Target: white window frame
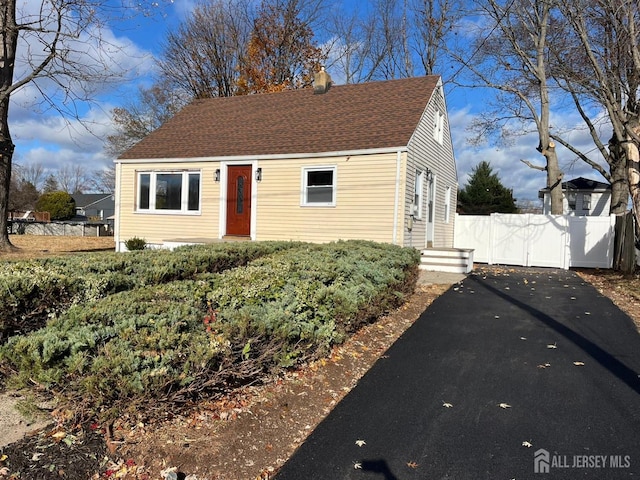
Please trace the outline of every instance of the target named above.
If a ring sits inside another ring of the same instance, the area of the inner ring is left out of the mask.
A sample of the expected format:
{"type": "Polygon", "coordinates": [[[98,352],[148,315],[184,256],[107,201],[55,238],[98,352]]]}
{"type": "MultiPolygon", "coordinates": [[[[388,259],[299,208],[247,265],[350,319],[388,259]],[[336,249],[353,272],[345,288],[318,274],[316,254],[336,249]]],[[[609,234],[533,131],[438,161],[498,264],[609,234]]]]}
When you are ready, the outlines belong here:
{"type": "Polygon", "coordinates": [[[439,144],[443,145],[444,133],[444,114],[437,109],[436,109],[434,117],[434,122],[433,137],[439,144]]]}
{"type": "Polygon", "coordinates": [[[337,175],[337,165],[323,165],[321,166],[314,166],[302,167],[301,180],[302,185],[301,194],[301,206],[306,207],[336,207],[337,175]],[[311,172],[316,172],[319,171],[332,171],[332,198],[330,202],[309,202],[308,197],[308,174],[311,172]]]}
{"type": "Polygon", "coordinates": [[[452,190],[450,186],[448,186],[445,191],[444,208],[444,222],[448,224],[449,222],[450,224],[451,212],[451,192],[452,190]]]}
{"type": "Polygon", "coordinates": [[[415,219],[421,220],[423,215],[424,192],[424,188],[426,173],[423,171],[417,170],[416,173],[414,189],[414,196],[413,209],[412,213],[415,219]]]}
{"type": "Polygon", "coordinates": [[[202,202],[202,170],[146,170],[137,172],[136,197],[135,212],[140,213],[163,214],[197,215],[201,214],[202,202]],[[157,209],[156,206],[157,179],[158,175],[181,175],[181,209],[157,209]],[[192,175],[196,175],[199,177],[198,208],[195,210],[189,210],[189,180],[192,175]],[[149,198],[149,208],[140,208],[141,202],[141,179],[142,175],[150,175],[149,198]]]}

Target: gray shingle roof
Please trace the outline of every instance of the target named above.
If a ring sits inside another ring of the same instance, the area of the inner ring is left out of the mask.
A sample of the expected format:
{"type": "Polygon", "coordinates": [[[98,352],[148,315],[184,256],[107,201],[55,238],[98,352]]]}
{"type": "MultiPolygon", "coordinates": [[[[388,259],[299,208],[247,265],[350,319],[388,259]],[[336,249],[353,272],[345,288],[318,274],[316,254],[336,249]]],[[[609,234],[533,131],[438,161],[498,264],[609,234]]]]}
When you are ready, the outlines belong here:
{"type": "Polygon", "coordinates": [[[120,159],[191,158],[331,152],[406,146],[420,119],[439,80],[438,75],[405,79],[337,86],[332,86],[326,94],[314,94],[313,89],[296,90],[267,94],[196,100],[182,110],[166,123],[123,154],[120,159]]]}
{"type": "MultiPolygon", "coordinates": [[[[570,190],[593,191],[606,191],[612,189],[610,184],[582,177],[578,177],[567,181],[562,182],[562,191],[570,190]]],[[[539,190],[539,196],[541,199],[543,194],[550,191],[548,187],[539,190]]]]}

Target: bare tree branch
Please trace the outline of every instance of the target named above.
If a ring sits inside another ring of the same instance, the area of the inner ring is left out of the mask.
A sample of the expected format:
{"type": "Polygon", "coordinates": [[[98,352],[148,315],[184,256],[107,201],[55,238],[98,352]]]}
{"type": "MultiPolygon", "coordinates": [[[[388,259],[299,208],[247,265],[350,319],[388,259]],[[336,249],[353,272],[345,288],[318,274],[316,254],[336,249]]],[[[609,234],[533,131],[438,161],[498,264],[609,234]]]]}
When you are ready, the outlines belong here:
{"type": "Polygon", "coordinates": [[[541,171],[545,171],[548,169],[547,168],[543,166],[539,166],[534,164],[529,161],[524,159],[521,159],[519,160],[530,168],[541,171]]]}

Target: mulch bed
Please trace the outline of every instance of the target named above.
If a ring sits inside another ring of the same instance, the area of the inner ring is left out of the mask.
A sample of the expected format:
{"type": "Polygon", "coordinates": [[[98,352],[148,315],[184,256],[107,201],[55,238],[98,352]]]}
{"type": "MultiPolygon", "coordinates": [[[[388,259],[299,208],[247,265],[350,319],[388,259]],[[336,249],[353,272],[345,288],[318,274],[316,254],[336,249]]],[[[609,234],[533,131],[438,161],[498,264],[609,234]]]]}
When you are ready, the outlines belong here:
{"type": "Polygon", "coordinates": [[[93,430],[87,428],[71,433],[59,430],[45,429],[34,435],[0,449],[0,478],[15,479],[50,480],[57,479],[86,480],[98,477],[95,472],[107,470],[110,462],[104,436],[99,430],[93,430]]]}

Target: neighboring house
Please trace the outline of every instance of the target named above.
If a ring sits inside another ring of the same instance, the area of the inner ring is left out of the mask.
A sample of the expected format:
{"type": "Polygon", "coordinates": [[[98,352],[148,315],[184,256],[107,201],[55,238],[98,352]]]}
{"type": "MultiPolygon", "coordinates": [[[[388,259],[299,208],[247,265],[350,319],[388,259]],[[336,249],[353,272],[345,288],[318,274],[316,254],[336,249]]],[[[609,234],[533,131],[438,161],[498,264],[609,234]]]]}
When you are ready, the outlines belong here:
{"type": "Polygon", "coordinates": [[[76,205],[76,217],[83,218],[90,221],[103,221],[114,215],[115,211],[115,199],[113,193],[100,193],[96,194],[76,194],[72,195],[76,205]]]}
{"type": "Polygon", "coordinates": [[[292,240],[326,242],[341,239],[364,239],[416,247],[453,247],[457,189],[457,175],[441,78],[433,76],[338,86],[323,83],[322,74],[317,76],[314,88],[266,94],[196,100],[116,160],[116,250],[125,250],[124,241],[140,236],[151,246],[166,246],[241,238],[256,240],[292,240]]]}
{"type": "MultiPolygon", "coordinates": [[[[562,183],[563,201],[563,214],[567,215],[586,216],[606,216],[610,215],[611,188],[610,184],[588,179],[580,177],[562,183]]],[[[544,188],[539,191],[539,196],[543,201],[543,214],[549,214],[551,210],[551,205],[549,188],[544,188]]]]}

